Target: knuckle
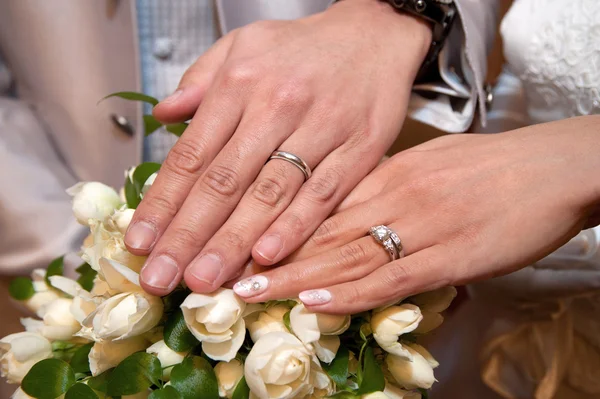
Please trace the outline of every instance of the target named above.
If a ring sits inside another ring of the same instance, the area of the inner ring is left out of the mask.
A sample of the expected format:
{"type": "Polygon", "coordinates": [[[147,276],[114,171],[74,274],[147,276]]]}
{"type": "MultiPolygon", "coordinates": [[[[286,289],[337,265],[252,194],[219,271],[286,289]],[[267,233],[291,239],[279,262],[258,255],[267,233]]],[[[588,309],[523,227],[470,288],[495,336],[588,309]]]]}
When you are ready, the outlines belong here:
{"type": "Polygon", "coordinates": [[[247,63],[233,63],[226,67],[223,73],[223,85],[226,87],[238,88],[246,86],[253,82],[255,79],[256,73],[254,67],[247,63]]]}
{"type": "Polygon", "coordinates": [[[267,177],[259,180],[254,186],[252,190],[252,195],[255,200],[269,207],[274,208],[279,204],[286,194],[286,187],[280,183],[277,179],[271,177],[267,177]]]}
{"type": "Polygon", "coordinates": [[[318,246],[328,245],[334,241],[336,237],[336,231],[338,231],[337,223],[333,218],[329,218],[324,221],[316,230],[311,238],[312,243],[318,246]]]}
{"type": "Polygon", "coordinates": [[[194,248],[201,244],[202,239],[201,230],[186,226],[178,226],[174,231],[172,237],[173,245],[172,243],[171,249],[175,248],[182,249],[188,249],[192,246],[194,248]]]}
{"type": "Polygon", "coordinates": [[[324,176],[315,176],[308,181],[305,186],[311,199],[315,202],[321,204],[325,204],[331,201],[336,195],[341,179],[341,174],[336,168],[328,168],[324,176]]]}
{"type": "Polygon", "coordinates": [[[203,183],[210,193],[223,197],[233,197],[239,190],[238,175],[236,171],[229,167],[223,166],[215,166],[208,170],[203,179],[203,183]]]}
{"type": "Polygon", "coordinates": [[[304,237],[305,233],[307,229],[307,226],[302,217],[294,213],[293,213],[285,217],[283,224],[285,227],[285,231],[291,236],[295,239],[304,237]]]}
{"type": "Polygon", "coordinates": [[[240,251],[246,248],[247,244],[245,240],[242,235],[234,231],[227,231],[224,235],[225,242],[229,249],[240,251]]]}
{"type": "Polygon", "coordinates": [[[147,197],[147,203],[150,210],[145,212],[147,213],[143,219],[148,219],[148,214],[156,214],[162,217],[174,218],[178,211],[178,207],[176,203],[175,203],[162,193],[157,193],[147,197]]]}
{"type": "Polygon", "coordinates": [[[177,174],[190,175],[196,175],[201,171],[204,165],[205,159],[202,149],[186,140],[180,140],[172,149],[165,161],[165,165],[172,171],[177,174]]]}
{"type": "Polygon", "coordinates": [[[340,266],[351,269],[366,262],[367,260],[367,252],[364,246],[361,243],[355,242],[344,246],[340,248],[339,252],[340,258],[340,266]]]}
{"type": "Polygon", "coordinates": [[[410,281],[413,275],[410,266],[402,262],[400,262],[389,266],[384,274],[383,279],[384,285],[391,290],[396,290],[400,282],[403,285],[410,285],[410,281]]]}
{"type": "Polygon", "coordinates": [[[296,107],[306,104],[310,97],[306,84],[299,79],[294,80],[292,79],[281,84],[274,89],[270,99],[270,106],[271,108],[279,111],[296,107]]]}

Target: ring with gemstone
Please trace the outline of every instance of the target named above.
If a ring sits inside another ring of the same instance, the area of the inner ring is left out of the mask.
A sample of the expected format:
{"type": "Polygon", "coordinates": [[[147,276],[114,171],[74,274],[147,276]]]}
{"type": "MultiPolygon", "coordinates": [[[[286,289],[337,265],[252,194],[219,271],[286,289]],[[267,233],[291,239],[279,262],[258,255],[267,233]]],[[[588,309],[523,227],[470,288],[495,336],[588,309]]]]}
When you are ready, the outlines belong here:
{"type": "Polygon", "coordinates": [[[274,159],[278,159],[286,161],[292,164],[302,171],[305,177],[305,181],[309,179],[312,173],[311,169],[307,163],[301,158],[294,154],[288,152],[282,151],[274,151],[269,158],[267,162],[274,159]]]}
{"type": "Polygon", "coordinates": [[[378,225],[370,228],[369,233],[379,244],[385,248],[390,256],[391,261],[393,261],[404,257],[404,251],[402,243],[397,233],[388,227],[384,225],[378,225]]]}

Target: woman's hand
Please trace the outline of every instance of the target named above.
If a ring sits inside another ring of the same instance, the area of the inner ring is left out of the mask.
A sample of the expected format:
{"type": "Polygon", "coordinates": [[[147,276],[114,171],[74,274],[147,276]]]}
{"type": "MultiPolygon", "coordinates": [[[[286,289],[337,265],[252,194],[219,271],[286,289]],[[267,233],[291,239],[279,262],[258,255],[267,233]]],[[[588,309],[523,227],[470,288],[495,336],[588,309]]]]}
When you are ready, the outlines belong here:
{"type": "Polygon", "coordinates": [[[542,258],[565,243],[598,213],[600,201],[600,116],[571,119],[495,135],[457,135],[442,137],[401,153],[386,161],[362,181],[330,218],[321,225],[306,244],[289,259],[291,263],[241,281],[233,287],[249,303],[298,296],[313,312],[354,313],[397,301],[402,297],[448,285],[456,285],[509,273],[542,258]],[[400,236],[407,256],[391,263],[387,251],[366,234],[371,226],[386,224],[400,236]]]}
{"type": "Polygon", "coordinates": [[[374,0],[343,0],[322,13],[301,20],[259,22],[229,33],[187,71],[174,95],[166,99],[155,108],[154,115],[163,122],[182,121],[194,116],[190,126],[168,155],[154,184],[136,211],[125,241],[130,251],[138,255],[151,254],[140,276],[144,288],[153,294],[164,295],[176,286],[184,274],[187,285],[197,292],[212,291],[234,276],[252,254],[260,264],[272,264],[286,257],[301,245],[349,192],[372,170],[398,134],[403,123],[413,80],[430,44],[431,29],[418,19],[395,12],[388,4],[374,0]],[[275,149],[298,155],[315,171],[305,183],[303,173],[293,165],[281,160],[266,161],[275,149]]]}

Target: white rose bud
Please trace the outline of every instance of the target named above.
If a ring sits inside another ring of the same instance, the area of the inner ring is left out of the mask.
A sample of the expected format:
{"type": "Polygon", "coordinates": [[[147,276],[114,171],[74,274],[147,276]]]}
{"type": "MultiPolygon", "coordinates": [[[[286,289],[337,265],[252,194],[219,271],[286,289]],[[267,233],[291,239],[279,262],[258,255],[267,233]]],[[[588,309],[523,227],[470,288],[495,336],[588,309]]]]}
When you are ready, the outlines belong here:
{"type": "Polygon", "coordinates": [[[7,379],[7,382],[11,384],[20,384],[22,380],[29,371],[33,365],[42,360],[47,359],[52,357],[52,347],[49,341],[40,334],[29,332],[22,332],[9,335],[0,340],[0,368],[1,376],[7,379]]]}
{"type": "Polygon", "coordinates": [[[283,321],[284,315],[290,310],[287,306],[281,305],[275,305],[262,312],[253,313],[245,319],[252,341],[255,342],[262,336],[270,332],[278,331],[283,332],[288,332],[283,321]]]}
{"type": "Polygon", "coordinates": [[[135,209],[124,208],[117,210],[111,215],[109,219],[109,223],[112,226],[122,234],[125,235],[133,216],[135,212],[135,209]]]}
{"type": "Polygon", "coordinates": [[[411,360],[410,353],[398,340],[401,335],[414,331],[418,326],[423,317],[420,310],[417,306],[410,304],[404,304],[397,306],[393,306],[372,315],[371,326],[374,338],[381,348],[390,353],[411,360]]]}
{"type": "Polygon", "coordinates": [[[303,304],[298,304],[292,310],[290,314],[290,326],[295,335],[303,342],[307,344],[318,341],[322,335],[340,335],[349,328],[351,320],[350,316],[333,315],[314,313],[306,309],[303,304]]]}
{"type": "Polygon", "coordinates": [[[310,380],[311,375],[312,355],[306,346],[292,334],[281,332],[271,332],[260,338],[251,349],[245,362],[245,375],[246,381],[254,396],[262,399],[287,398],[299,397],[310,394],[313,387],[310,380]]]}
{"type": "Polygon", "coordinates": [[[421,399],[422,397],[420,391],[407,391],[400,388],[386,381],[385,388],[383,392],[387,398],[392,399],[421,399]]]}
{"type": "Polygon", "coordinates": [[[73,300],[65,298],[58,298],[40,308],[39,313],[42,317],[42,320],[37,320],[30,318],[21,319],[21,322],[27,331],[38,333],[50,340],[70,340],[74,334],[78,332],[81,328],[80,323],[75,318],[71,311],[71,307],[73,300]]]}
{"type": "Polygon", "coordinates": [[[203,351],[209,357],[214,360],[227,362],[234,359],[245,338],[245,323],[242,315],[246,305],[231,289],[222,288],[210,294],[190,294],[181,305],[185,321],[188,328],[197,339],[202,342],[203,351]]]}
{"type": "Polygon", "coordinates": [[[97,307],[82,323],[84,327],[88,328],[91,336],[82,334],[80,335],[96,340],[121,340],[140,335],[149,331],[159,323],[163,315],[163,304],[162,299],[142,292],[136,292],[134,293],[124,293],[108,298],[97,307]]]}
{"type": "Polygon", "coordinates": [[[31,298],[23,302],[26,307],[34,313],[41,317],[38,313],[42,306],[60,297],[59,293],[48,286],[45,280],[46,274],[46,269],[34,269],[31,276],[35,293],[31,298]]]}
{"type": "Polygon", "coordinates": [[[160,340],[152,345],[146,349],[146,352],[152,354],[156,355],[160,362],[163,369],[163,379],[167,382],[170,378],[172,367],[170,367],[181,363],[185,359],[186,353],[176,352],[167,346],[164,340],[160,340]]]}
{"type": "Polygon", "coordinates": [[[323,336],[317,341],[313,343],[315,353],[319,359],[323,362],[328,364],[333,361],[341,344],[339,336],[323,336]]]}
{"type": "Polygon", "coordinates": [[[95,182],[84,182],[78,183],[67,190],[67,193],[73,197],[73,212],[77,220],[80,224],[88,226],[90,218],[103,221],[117,208],[121,205],[121,200],[118,193],[112,188],[101,183],[95,182]]]}
{"type": "Polygon", "coordinates": [[[89,353],[89,359],[90,369],[93,376],[96,376],[107,370],[116,366],[123,360],[133,353],[140,351],[145,350],[147,346],[147,341],[142,337],[136,337],[119,341],[108,341],[96,342],[89,353]]]}
{"type": "Polygon", "coordinates": [[[421,311],[427,311],[440,313],[448,308],[453,300],[457,295],[457,291],[455,287],[451,286],[441,288],[410,297],[410,302],[420,307],[421,311]]]}
{"type": "Polygon", "coordinates": [[[420,388],[429,389],[435,381],[433,370],[437,363],[429,353],[423,348],[419,346],[406,344],[405,348],[411,355],[412,361],[402,357],[393,355],[387,355],[386,362],[388,369],[394,378],[397,384],[406,389],[413,389],[420,388]]]}
{"type": "Polygon", "coordinates": [[[241,362],[235,359],[228,362],[220,362],[213,368],[218,381],[219,389],[219,396],[222,398],[226,398],[231,399],[237,385],[244,375],[244,368],[241,362]]]}
{"type": "Polygon", "coordinates": [[[148,178],[145,182],[142,188],[141,193],[141,197],[143,198],[146,194],[150,188],[153,184],[158,174],[158,172],[156,172],[151,175],[148,178]]]}

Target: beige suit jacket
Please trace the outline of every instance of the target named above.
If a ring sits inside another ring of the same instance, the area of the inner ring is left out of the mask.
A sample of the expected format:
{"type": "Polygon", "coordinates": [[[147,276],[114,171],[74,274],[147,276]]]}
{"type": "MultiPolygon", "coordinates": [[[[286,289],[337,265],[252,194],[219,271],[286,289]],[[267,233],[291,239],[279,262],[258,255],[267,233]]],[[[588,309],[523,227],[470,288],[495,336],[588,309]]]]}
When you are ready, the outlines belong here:
{"type": "MultiPolygon", "coordinates": [[[[122,185],[124,169],[140,162],[142,143],[141,106],[115,98],[98,104],[98,100],[109,93],[128,90],[141,91],[135,5],[135,0],[0,0],[0,52],[12,76],[19,100],[0,97],[0,249],[0,273],[23,273],[36,266],[43,266],[55,256],[77,248],[84,233],[71,216],[70,202],[64,190],[79,180],[96,180],[118,187],[122,185]],[[134,134],[128,134],[114,121],[124,119],[131,125],[134,134]]],[[[487,52],[495,30],[496,0],[456,0],[461,18],[440,62],[444,80],[418,88],[411,104],[411,116],[450,131],[464,131],[471,123],[478,100],[482,101],[487,52]],[[435,100],[420,95],[423,91],[439,93],[435,100]]],[[[223,32],[262,19],[293,19],[324,10],[331,0],[215,0],[219,26],[223,32]]],[[[8,79],[0,73],[0,88],[8,79]]]]}

